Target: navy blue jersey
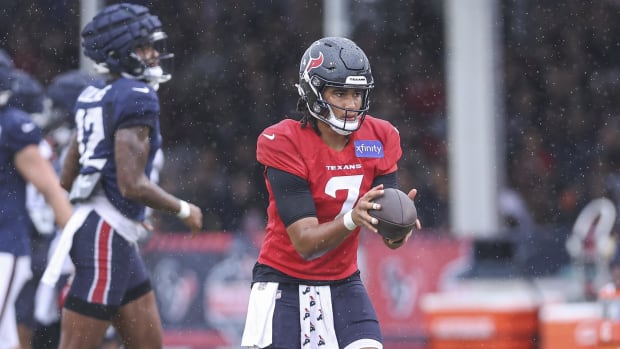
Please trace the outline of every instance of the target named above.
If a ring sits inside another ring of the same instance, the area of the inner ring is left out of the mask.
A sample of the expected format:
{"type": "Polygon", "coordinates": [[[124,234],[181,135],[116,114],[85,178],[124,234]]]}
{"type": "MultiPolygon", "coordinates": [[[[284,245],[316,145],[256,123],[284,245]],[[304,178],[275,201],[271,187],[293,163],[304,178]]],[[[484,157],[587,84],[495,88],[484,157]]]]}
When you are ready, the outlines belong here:
{"type": "Polygon", "coordinates": [[[0,111],[0,252],[7,252],[19,256],[30,254],[29,234],[30,222],[26,208],[25,200],[26,194],[26,183],[15,167],[14,160],[16,154],[29,145],[38,145],[42,138],[42,132],[32,121],[30,115],[18,109],[8,107],[0,111]]]}
{"type": "Polygon", "coordinates": [[[159,119],[160,108],[158,98],[154,90],[147,84],[141,81],[127,78],[120,78],[101,88],[91,86],[87,87],[80,95],[75,106],[75,117],[80,156],[80,174],[101,173],[100,183],[108,199],[122,214],[131,219],[140,221],[144,219],[144,204],[123,197],[118,188],[114,150],[115,132],[120,129],[138,126],[147,126],[151,129],[150,138],[150,149],[145,170],[147,177],[151,170],[154,157],[156,152],[161,146],[161,139],[159,119]]]}

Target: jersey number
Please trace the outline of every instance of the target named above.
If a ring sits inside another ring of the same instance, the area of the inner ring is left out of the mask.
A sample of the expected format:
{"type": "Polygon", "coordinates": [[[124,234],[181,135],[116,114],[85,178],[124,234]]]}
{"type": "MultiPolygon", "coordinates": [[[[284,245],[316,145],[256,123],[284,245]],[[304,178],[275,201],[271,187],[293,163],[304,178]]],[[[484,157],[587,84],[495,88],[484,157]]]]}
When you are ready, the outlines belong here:
{"type": "Polygon", "coordinates": [[[363,178],[363,175],[356,175],[352,176],[342,176],[332,177],[327,183],[325,189],[325,193],[331,197],[336,198],[336,192],[339,190],[347,190],[347,197],[345,201],[339,214],[342,214],[350,210],[354,207],[355,203],[358,199],[361,186],[363,178]]]}
{"type": "Polygon", "coordinates": [[[78,109],[76,113],[77,139],[79,146],[80,157],[79,161],[83,168],[92,167],[98,170],[102,169],[106,162],[106,159],[92,158],[95,150],[98,145],[105,137],[104,132],[102,107],[95,107],[94,108],[84,109],[78,109]]]}

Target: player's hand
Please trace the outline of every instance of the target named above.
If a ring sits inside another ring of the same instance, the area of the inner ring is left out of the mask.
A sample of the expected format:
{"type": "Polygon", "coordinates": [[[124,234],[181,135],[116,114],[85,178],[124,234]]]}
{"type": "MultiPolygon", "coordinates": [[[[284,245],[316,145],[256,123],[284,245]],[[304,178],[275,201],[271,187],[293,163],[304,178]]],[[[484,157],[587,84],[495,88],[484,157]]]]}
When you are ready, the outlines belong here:
{"type": "Polygon", "coordinates": [[[382,239],[384,243],[388,248],[392,249],[396,249],[404,245],[408,241],[411,236],[413,232],[413,230],[412,230],[403,238],[398,240],[394,240],[384,237],[382,239]]]}
{"type": "Polygon", "coordinates": [[[142,221],[141,224],[144,229],[149,232],[153,232],[154,231],[154,227],[150,221],[146,220],[144,221],[142,221]]]}
{"type": "MultiPolygon", "coordinates": [[[[412,230],[403,238],[398,240],[394,240],[387,238],[383,237],[382,239],[384,243],[388,248],[392,249],[396,249],[406,244],[410,237],[412,236],[413,230],[412,230]]],[[[417,194],[417,189],[411,189],[408,194],[408,197],[413,201],[415,197],[417,194]]],[[[416,229],[420,230],[421,228],[421,223],[419,219],[416,219],[415,225],[416,229]]]]}
{"type": "MultiPolygon", "coordinates": [[[[408,194],[408,197],[413,201],[417,194],[417,189],[411,189],[408,194]]],[[[415,222],[416,229],[420,230],[422,228],[421,223],[422,222],[418,219],[416,219],[416,224],[415,222]]],[[[411,234],[411,231],[406,237],[407,240],[411,234]]],[[[405,241],[406,243],[406,240],[405,241]]]]}
{"type": "Polygon", "coordinates": [[[359,200],[357,204],[354,208],[351,217],[356,225],[365,227],[375,233],[379,233],[375,225],[378,223],[377,219],[371,216],[368,212],[369,209],[380,209],[380,205],[372,202],[374,200],[379,197],[383,195],[384,189],[383,183],[374,187],[364,194],[359,200]]]}
{"type": "Polygon", "coordinates": [[[197,206],[189,202],[190,210],[190,215],[182,221],[189,227],[193,237],[202,231],[203,223],[203,218],[201,209],[197,206]]]}

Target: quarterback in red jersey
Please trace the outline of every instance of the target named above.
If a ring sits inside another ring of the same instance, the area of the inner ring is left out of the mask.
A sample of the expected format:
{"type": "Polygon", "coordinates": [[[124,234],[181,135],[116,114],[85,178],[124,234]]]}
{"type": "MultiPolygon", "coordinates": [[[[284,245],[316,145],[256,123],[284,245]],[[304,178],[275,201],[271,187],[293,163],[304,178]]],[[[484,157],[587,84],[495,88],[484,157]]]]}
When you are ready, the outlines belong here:
{"type": "MultiPolygon", "coordinates": [[[[266,234],[253,274],[253,281],[242,344],[243,348],[383,349],[381,332],[375,311],[360,277],[357,262],[357,252],[361,226],[376,234],[377,220],[368,214],[368,210],[381,208],[371,200],[383,195],[383,188],[398,187],[397,162],[402,154],[399,133],[389,122],[367,115],[370,91],[374,84],[369,62],[364,52],[351,40],[340,37],[327,37],[314,42],[306,51],[301,59],[298,89],[300,96],[298,108],[303,114],[301,121],[287,119],[265,129],[257,138],[257,160],[263,165],[269,200],[266,234]]],[[[407,242],[411,233],[399,241],[383,240],[387,247],[395,249],[407,242]]],[[[408,192],[411,199],[415,198],[416,190],[408,192]]]]}

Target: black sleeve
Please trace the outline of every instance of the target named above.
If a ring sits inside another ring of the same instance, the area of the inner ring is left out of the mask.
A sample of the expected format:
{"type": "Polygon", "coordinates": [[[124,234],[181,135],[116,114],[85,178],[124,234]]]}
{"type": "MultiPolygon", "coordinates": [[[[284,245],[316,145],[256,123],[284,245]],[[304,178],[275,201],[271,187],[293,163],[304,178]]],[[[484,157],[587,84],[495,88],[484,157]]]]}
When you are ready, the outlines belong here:
{"type": "Polygon", "coordinates": [[[376,177],[373,182],[372,187],[374,187],[380,184],[384,184],[384,188],[399,188],[398,184],[398,180],[397,171],[384,175],[376,177]]]}
{"type": "Polygon", "coordinates": [[[301,218],[310,217],[316,217],[316,209],[308,183],[303,179],[290,173],[269,167],[267,169],[267,178],[270,184],[274,197],[278,212],[285,226],[287,227],[301,218]]]}

